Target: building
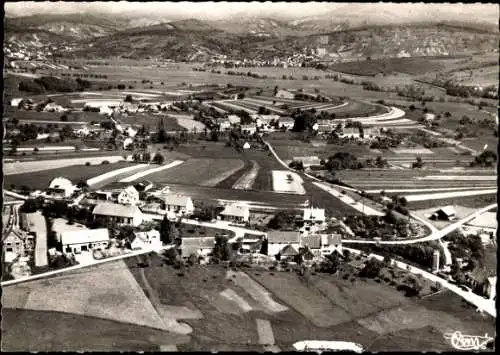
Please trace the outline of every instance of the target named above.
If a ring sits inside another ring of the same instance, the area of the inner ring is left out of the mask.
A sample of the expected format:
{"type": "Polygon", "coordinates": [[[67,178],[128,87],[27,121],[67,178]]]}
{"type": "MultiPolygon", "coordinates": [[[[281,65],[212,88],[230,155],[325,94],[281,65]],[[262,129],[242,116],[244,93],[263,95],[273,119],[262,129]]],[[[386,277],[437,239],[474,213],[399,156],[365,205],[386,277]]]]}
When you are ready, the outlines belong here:
{"type": "Polygon", "coordinates": [[[294,125],[294,119],[290,117],[280,117],[279,120],[279,127],[282,128],[289,130],[293,129],[294,125]]]}
{"type": "Polygon", "coordinates": [[[47,194],[53,197],[63,198],[67,198],[71,196],[77,188],[71,183],[71,181],[65,178],[61,177],[57,177],[52,180],[47,190],[47,194]]]}
{"type": "Polygon", "coordinates": [[[235,223],[245,223],[249,221],[249,216],[250,214],[248,206],[236,205],[237,204],[232,204],[227,206],[220,214],[221,219],[225,221],[229,221],[235,223]]]}
{"type": "Polygon", "coordinates": [[[431,219],[436,219],[443,220],[452,221],[457,219],[456,213],[453,207],[454,206],[446,206],[436,211],[431,215],[431,219]]]}
{"type": "Polygon", "coordinates": [[[498,225],[497,218],[497,212],[485,212],[474,219],[465,224],[468,229],[474,229],[479,232],[488,233],[496,233],[498,225]]]}
{"type": "Polygon", "coordinates": [[[300,246],[300,236],[299,232],[295,231],[271,231],[267,233],[268,245],[268,255],[273,256],[280,254],[283,248],[289,245],[293,247],[298,251],[300,246]]]}
{"type": "Polygon", "coordinates": [[[109,244],[110,239],[107,227],[98,229],[77,230],[67,231],[62,231],[61,236],[62,252],[67,253],[79,254],[83,251],[90,251],[94,249],[105,249],[109,244]]]}
{"type": "Polygon", "coordinates": [[[44,108],[44,111],[47,112],[65,112],[66,110],[64,107],[53,102],[50,102],[52,103],[48,103],[44,108]]]}
{"type": "Polygon", "coordinates": [[[246,150],[250,149],[251,147],[249,143],[247,142],[245,142],[244,146],[243,144],[243,149],[246,150]]]}
{"type": "Polygon", "coordinates": [[[180,215],[191,215],[194,211],[194,205],[192,199],[188,196],[176,194],[168,194],[163,196],[159,197],[164,205],[163,209],[167,212],[171,212],[180,215]]]}
{"type": "Polygon", "coordinates": [[[299,251],[297,247],[293,245],[289,244],[286,244],[279,252],[280,257],[280,261],[294,261],[297,256],[298,254],[299,256],[299,251]]]}
{"type": "Polygon", "coordinates": [[[230,130],[232,124],[230,120],[227,118],[221,118],[217,120],[217,124],[219,125],[221,131],[225,131],[230,130]]]}
{"type": "Polygon", "coordinates": [[[241,118],[237,115],[229,115],[227,118],[231,124],[231,125],[240,124],[241,120],[241,118]]]}
{"type": "Polygon", "coordinates": [[[433,256],[432,271],[433,273],[437,273],[440,269],[439,261],[440,257],[440,253],[438,249],[436,249],[435,251],[434,249],[433,256]]]}
{"type": "Polygon", "coordinates": [[[309,167],[312,165],[320,165],[321,160],[319,157],[315,156],[300,156],[296,157],[293,157],[293,161],[300,162],[303,164],[304,168],[309,167]]]}
{"type": "Polygon", "coordinates": [[[295,94],[291,92],[286,90],[281,89],[279,90],[278,90],[275,96],[275,97],[280,98],[289,99],[293,99],[295,98],[295,94]]]}
{"type": "Polygon", "coordinates": [[[18,107],[19,105],[23,100],[23,98],[14,98],[10,101],[10,105],[14,107],[18,107]]]}
{"type": "Polygon", "coordinates": [[[182,238],[181,245],[181,255],[183,259],[187,259],[193,254],[199,257],[207,257],[212,253],[215,246],[215,237],[197,237],[193,238],[182,238]]]}
{"type": "Polygon", "coordinates": [[[17,233],[12,232],[3,238],[2,243],[3,252],[6,253],[13,253],[17,255],[24,256],[25,249],[24,242],[24,241],[17,233]]]}
{"type": "Polygon", "coordinates": [[[337,252],[341,255],[343,255],[342,243],[342,239],[340,234],[334,233],[332,234],[312,234],[305,236],[301,236],[301,247],[307,248],[312,252],[315,257],[323,257],[332,254],[333,252],[337,252]]]}
{"type": "Polygon", "coordinates": [[[134,186],[130,185],[120,192],[117,199],[117,202],[121,204],[130,205],[136,205],[139,201],[139,193],[135,188],[134,186]]]}
{"type": "Polygon", "coordinates": [[[122,225],[139,226],[143,221],[143,217],[142,213],[137,206],[133,205],[125,205],[106,202],[98,204],[94,209],[92,213],[95,219],[103,221],[107,223],[113,222],[122,225]]]}
{"type": "Polygon", "coordinates": [[[129,126],[124,132],[128,137],[133,138],[135,137],[138,132],[137,130],[132,127],[129,126]]]}
{"type": "Polygon", "coordinates": [[[132,138],[128,137],[126,137],[123,141],[123,149],[127,149],[129,148],[133,149],[134,144],[134,140],[132,138]]]}
{"type": "Polygon", "coordinates": [[[487,282],[486,294],[490,300],[496,300],[496,285],[497,277],[495,276],[491,276],[493,277],[488,277],[487,282]]]}
{"type": "Polygon", "coordinates": [[[255,134],[257,129],[255,125],[251,124],[246,124],[248,125],[241,125],[241,131],[250,135],[255,134]]]}
{"type": "Polygon", "coordinates": [[[158,230],[152,229],[153,230],[142,232],[134,232],[134,238],[131,243],[131,247],[133,250],[138,249],[147,249],[158,250],[162,248],[162,243],[160,239],[160,234],[158,230]]]}

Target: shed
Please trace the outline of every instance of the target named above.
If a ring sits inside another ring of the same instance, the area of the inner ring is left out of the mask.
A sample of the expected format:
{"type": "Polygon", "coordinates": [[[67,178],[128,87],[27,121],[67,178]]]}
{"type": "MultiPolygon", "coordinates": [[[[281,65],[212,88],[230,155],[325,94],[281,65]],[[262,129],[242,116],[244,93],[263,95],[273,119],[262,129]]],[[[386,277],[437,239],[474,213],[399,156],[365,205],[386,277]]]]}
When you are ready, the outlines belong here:
{"type": "Polygon", "coordinates": [[[108,246],[109,242],[109,234],[107,228],[103,228],[99,229],[73,230],[65,231],[61,232],[61,240],[62,248],[63,252],[79,253],[82,251],[89,251],[92,249],[102,249],[108,246]]]}

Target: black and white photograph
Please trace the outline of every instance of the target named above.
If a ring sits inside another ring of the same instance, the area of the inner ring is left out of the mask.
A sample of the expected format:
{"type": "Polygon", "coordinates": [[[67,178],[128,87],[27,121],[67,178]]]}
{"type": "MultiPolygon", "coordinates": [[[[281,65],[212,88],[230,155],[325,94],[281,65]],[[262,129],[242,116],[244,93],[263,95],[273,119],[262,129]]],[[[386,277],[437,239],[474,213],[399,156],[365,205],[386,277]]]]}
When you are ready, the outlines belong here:
{"type": "Polygon", "coordinates": [[[228,2],[38,1],[4,2],[3,33],[1,327],[1,350],[8,352],[317,352],[495,352],[496,338],[498,101],[499,73],[499,5],[495,3],[228,2]]]}

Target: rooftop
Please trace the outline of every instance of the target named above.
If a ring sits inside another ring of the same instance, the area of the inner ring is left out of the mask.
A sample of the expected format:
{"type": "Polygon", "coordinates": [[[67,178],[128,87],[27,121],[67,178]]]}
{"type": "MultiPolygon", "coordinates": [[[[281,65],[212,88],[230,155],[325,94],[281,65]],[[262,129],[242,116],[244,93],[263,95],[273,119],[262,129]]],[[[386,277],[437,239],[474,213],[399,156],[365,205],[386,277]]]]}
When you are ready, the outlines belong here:
{"type": "Polygon", "coordinates": [[[100,229],[73,230],[65,231],[61,232],[61,243],[64,245],[68,245],[85,243],[89,243],[105,241],[109,241],[109,234],[107,228],[102,228],[100,229]]]}
{"type": "Polygon", "coordinates": [[[222,215],[227,216],[231,216],[244,217],[249,213],[249,209],[247,206],[233,205],[228,205],[221,214],[222,215]]]}
{"type": "Polygon", "coordinates": [[[113,216],[122,217],[127,217],[131,218],[141,213],[138,207],[134,205],[124,205],[106,202],[104,203],[99,203],[94,209],[92,213],[95,215],[113,216]]]}
{"type": "Polygon", "coordinates": [[[271,243],[299,243],[300,239],[300,235],[299,232],[295,231],[270,231],[267,233],[268,237],[268,242],[271,243]]]}
{"type": "Polygon", "coordinates": [[[166,195],[160,196],[160,198],[166,205],[175,206],[186,206],[188,202],[190,199],[190,197],[184,195],[174,194],[168,194],[166,195]]]}

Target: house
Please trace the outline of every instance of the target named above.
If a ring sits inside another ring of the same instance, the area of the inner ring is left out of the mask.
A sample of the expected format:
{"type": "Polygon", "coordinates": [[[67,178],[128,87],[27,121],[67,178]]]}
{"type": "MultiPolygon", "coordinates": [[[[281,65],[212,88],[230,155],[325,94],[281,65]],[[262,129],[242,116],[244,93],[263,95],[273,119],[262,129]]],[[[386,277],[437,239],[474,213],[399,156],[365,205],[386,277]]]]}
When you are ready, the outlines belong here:
{"type": "Polygon", "coordinates": [[[24,240],[16,233],[11,232],[8,235],[3,238],[2,243],[2,248],[4,253],[13,253],[17,255],[23,256],[25,251],[24,240]]]}
{"type": "Polygon", "coordinates": [[[134,186],[130,185],[120,192],[117,199],[117,202],[121,204],[130,205],[136,205],[139,201],[139,193],[135,188],[134,186]]]}
{"type": "Polygon", "coordinates": [[[268,245],[268,255],[273,256],[279,254],[283,248],[289,245],[293,246],[295,250],[299,250],[300,244],[300,236],[299,232],[295,231],[271,231],[267,233],[268,245]]]}
{"type": "Polygon", "coordinates": [[[130,126],[126,128],[124,132],[128,137],[133,138],[135,137],[138,131],[132,127],[130,127],[130,126]]]}
{"type": "Polygon", "coordinates": [[[316,257],[320,257],[324,256],[329,255],[335,251],[342,255],[343,255],[342,249],[341,236],[340,234],[312,234],[301,237],[301,247],[309,249],[316,257]]]}
{"type": "Polygon", "coordinates": [[[280,117],[279,120],[279,127],[282,128],[284,127],[285,129],[289,130],[293,129],[294,125],[295,122],[293,118],[289,117],[280,117]]]}
{"type": "Polygon", "coordinates": [[[240,127],[242,132],[244,132],[250,135],[255,134],[257,129],[256,130],[256,126],[252,124],[248,124],[246,125],[241,125],[240,127]]]}
{"type": "Polygon", "coordinates": [[[496,233],[498,225],[497,218],[497,212],[485,212],[467,223],[466,222],[466,226],[470,229],[474,229],[481,232],[488,233],[496,233]]]}
{"type": "Polygon", "coordinates": [[[160,239],[160,231],[153,229],[152,230],[143,232],[135,232],[134,237],[131,243],[131,247],[133,250],[138,249],[147,249],[158,250],[162,248],[162,243],[160,239]]]}
{"type": "Polygon", "coordinates": [[[71,183],[71,181],[65,178],[61,177],[57,177],[51,181],[47,190],[47,194],[53,197],[62,198],[66,198],[71,196],[77,188],[71,183]]]}
{"type": "Polygon", "coordinates": [[[10,101],[10,105],[14,107],[18,107],[19,105],[23,100],[23,98],[14,98],[10,101]]]}
{"type": "Polygon", "coordinates": [[[65,253],[71,253],[78,254],[84,251],[90,251],[94,249],[103,249],[107,247],[110,241],[108,230],[107,228],[101,228],[100,229],[72,230],[61,232],[61,237],[62,251],[65,253]]]}
{"type": "Polygon", "coordinates": [[[75,133],[80,136],[86,136],[90,134],[90,129],[86,126],[85,125],[81,127],[75,130],[74,129],[74,134],[75,133]]]}
{"type": "Polygon", "coordinates": [[[275,97],[289,99],[293,99],[295,98],[295,94],[291,92],[286,90],[281,89],[279,90],[278,90],[275,96],[275,97]]]}
{"type": "Polygon", "coordinates": [[[123,149],[125,150],[129,148],[133,149],[134,141],[132,138],[128,137],[126,137],[123,141],[123,149]]]}
{"type": "Polygon", "coordinates": [[[305,168],[309,167],[313,165],[320,165],[321,160],[319,157],[315,156],[299,156],[297,157],[293,157],[293,161],[299,162],[301,161],[304,167],[305,168]]]}
{"type": "Polygon", "coordinates": [[[47,112],[63,112],[67,110],[64,107],[53,102],[50,102],[52,103],[48,103],[44,108],[44,111],[47,112]]]}
{"type": "Polygon", "coordinates": [[[271,121],[278,121],[280,117],[279,115],[261,115],[257,114],[259,115],[252,115],[252,118],[255,120],[257,127],[266,126],[270,125],[271,121]]]}
{"type": "Polygon", "coordinates": [[[241,118],[239,116],[235,115],[229,115],[227,118],[231,124],[232,125],[236,124],[240,124],[241,120],[241,118]]]}
{"type": "Polygon", "coordinates": [[[230,120],[227,118],[222,118],[217,120],[217,124],[219,125],[221,131],[226,131],[230,129],[232,124],[230,120]]]}
{"type": "Polygon", "coordinates": [[[493,277],[488,277],[487,282],[486,294],[490,300],[496,300],[496,285],[497,277],[495,276],[491,276],[493,277]]]}
{"type": "Polygon", "coordinates": [[[164,205],[164,210],[168,212],[172,212],[178,215],[191,215],[194,211],[194,206],[193,202],[191,198],[187,196],[178,194],[167,194],[159,197],[164,205]]]}
{"type": "Polygon", "coordinates": [[[290,244],[288,244],[281,249],[279,253],[280,257],[280,261],[294,261],[297,256],[298,254],[299,256],[299,249],[294,246],[290,244]]]}
{"type": "Polygon", "coordinates": [[[249,221],[249,216],[250,214],[248,206],[231,204],[226,207],[220,214],[221,219],[225,221],[229,221],[235,223],[245,223],[249,221]]]}
{"type": "Polygon", "coordinates": [[[181,247],[181,255],[183,259],[187,259],[193,254],[199,257],[207,257],[212,253],[215,246],[215,237],[197,237],[193,238],[182,238],[181,244],[180,249],[181,247]]]}
{"type": "Polygon", "coordinates": [[[93,209],[92,213],[96,220],[101,220],[107,222],[114,222],[122,225],[139,226],[143,221],[143,217],[142,213],[137,206],[133,205],[126,205],[104,202],[99,204],[93,209]]]}
{"type": "Polygon", "coordinates": [[[453,207],[454,206],[446,206],[436,211],[431,215],[431,219],[435,219],[452,221],[457,219],[456,213],[453,207]]]}
{"type": "Polygon", "coordinates": [[[250,149],[251,147],[249,143],[247,142],[245,142],[244,146],[243,144],[243,149],[246,150],[250,149]]]}

